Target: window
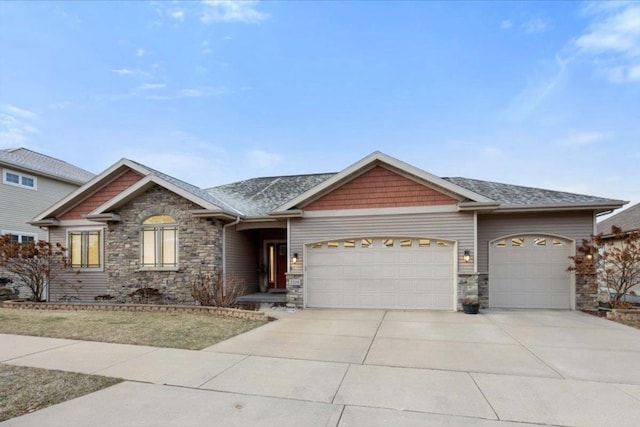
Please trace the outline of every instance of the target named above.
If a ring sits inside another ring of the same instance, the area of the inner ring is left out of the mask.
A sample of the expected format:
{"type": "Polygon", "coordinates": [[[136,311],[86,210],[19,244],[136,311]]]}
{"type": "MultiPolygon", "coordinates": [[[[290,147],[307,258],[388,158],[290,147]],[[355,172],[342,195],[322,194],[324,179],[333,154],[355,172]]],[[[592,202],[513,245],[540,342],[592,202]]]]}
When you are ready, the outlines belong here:
{"type": "Polygon", "coordinates": [[[327,247],[330,248],[338,248],[339,246],[339,242],[337,241],[331,241],[327,242],[327,247]]]}
{"type": "Polygon", "coordinates": [[[100,231],[74,231],[69,233],[69,252],[71,267],[76,268],[101,268],[100,231]]]}
{"type": "Polygon", "coordinates": [[[5,169],[3,172],[3,183],[35,190],[36,188],[37,179],[35,177],[17,172],[5,169]]]}
{"type": "Polygon", "coordinates": [[[355,248],[355,240],[345,240],[344,243],[344,247],[347,248],[355,248]]]}
{"type": "Polygon", "coordinates": [[[35,242],[37,235],[33,233],[29,233],[17,232],[3,230],[0,234],[5,235],[10,235],[11,237],[10,236],[11,241],[22,243],[33,242],[35,242]]]}
{"type": "Polygon", "coordinates": [[[431,240],[429,239],[419,239],[418,241],[419,247],[429,247],[431,243],[431,240]]]}
{"type": "Polygon", "coordinates": [[[400,241],[400,246],[403,247],[411,247],[412,245],[412,240],[410,239],[404,239],[400,241]]]}
{"type": "Polygon", "coordinates": [[[504,240],[502,240],[498,242],[495,245],[495,247],[499,248],[503,248],[506,247],[506,241],[504,240]]]}
{"type": "Polygon", "coordinates": [[[440,247],[448,247],[449,245],[449,243],[442,241],[438,240],[437,242],[437,246],[440,247]]]}
{"type": "Polygon", "coordinates": [[[563,242],[559,241],[561,240],[553,239],[552,244],[552,245],[557,247],[558,246],[564,246],[563,242]]]}
{"type": "Polygon", "coordinates": [[[361,242],[361,247],[363,248],[367,248],[372,247],[372,239],[362,239],[361,242]]]}
{"type": "Polygon", "coordinates": [[[311,248],[314,249],[322,248],[322,243],[320,242],[321,243],[316,243],[312,244],[311,248]]]}
{"type": "Polygon", "coordinates": [[[383,247],[393,247],[394,245],[394,240],[392,239],[383,239],[382,241],[383,247]]]}
{"type": "Polygon", "coordinates": [[[142,267],[163,268],[177,267],[177,225],[175,219],[167,215],[157,215],[150,217],[143,221],[141,232],[141,263],[142,267]]]}
{"type": "Polygon", "coordinates": [[[523,245],[525,240],[524,238],[520,237],[519,238],[515,238],[511,239],[511,246],[515,247],[519,247],[523,245]]]}
{"type": "Polygon", "coordinates": [[[539,237],[537,237],[533,239],[534,246],[546,246],[546,238],[539,237]]]}

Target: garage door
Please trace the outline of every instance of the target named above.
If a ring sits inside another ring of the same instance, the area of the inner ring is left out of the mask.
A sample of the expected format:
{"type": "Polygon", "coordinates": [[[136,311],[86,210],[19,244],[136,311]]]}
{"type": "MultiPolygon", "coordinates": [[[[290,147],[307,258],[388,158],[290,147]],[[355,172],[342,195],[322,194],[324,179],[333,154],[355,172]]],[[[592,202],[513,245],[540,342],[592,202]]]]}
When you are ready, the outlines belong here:
{"type": "Polygon", "coordinates": [[[566,309],[571,308],[571,287],[570,274],[567,270],[569,263],[568,258],[571,254],[572,244],[570,240],[547,235],[527,234],[498,239],[490,242],[489,255],[489,307],[516,308],[549,308],[566,309]]]}
{"type": "Polygon", "coordinates": [[[320,242],[306,245],[306,306],[311,307],[420,309],[433,309],[454,310],[454,242],[422,238],[379,238],[365,237],[361,238],[320,242]]]}

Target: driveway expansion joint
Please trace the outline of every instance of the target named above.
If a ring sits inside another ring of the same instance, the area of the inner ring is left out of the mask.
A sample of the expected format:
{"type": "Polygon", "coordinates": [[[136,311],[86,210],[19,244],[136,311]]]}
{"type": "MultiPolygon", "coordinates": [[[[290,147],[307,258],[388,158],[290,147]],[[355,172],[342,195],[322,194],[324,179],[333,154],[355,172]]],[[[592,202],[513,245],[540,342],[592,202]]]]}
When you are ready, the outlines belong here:
{"type": "Polygon", "coordinates": [[[387,315],[388,311],[384,311],[383,315],[380,319],[380,320],[376,329],[376,331],[371,339],[371,341],[360,364],[360,365],[364,365],[367,358],[375,341],[380,330],[382,324],[387,315]]]}

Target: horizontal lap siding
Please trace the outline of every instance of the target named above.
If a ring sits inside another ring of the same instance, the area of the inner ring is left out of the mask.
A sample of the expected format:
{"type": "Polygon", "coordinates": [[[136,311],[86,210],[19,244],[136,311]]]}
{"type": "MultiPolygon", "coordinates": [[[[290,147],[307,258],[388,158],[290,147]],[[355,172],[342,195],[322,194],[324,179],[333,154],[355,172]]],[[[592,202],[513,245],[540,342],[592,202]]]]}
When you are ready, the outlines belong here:
{"type": "Polygon", "coordinates": [[[578,245],[585,239],[589,238],[593,231],[594,217],[592,211],[576,212],[550,214],[504,214],[478,215],[478,271],[482,273],[488,272],[488,253],[490,241],[503,236],[520,233],[545,233],[561,235],[575,240],[578,245]]]}
{"type": "Polygon", "coordinates": [[[258,276],[257,272],[258,264],[258,251],[256,239],[254,237],[254,232],[249,230],[245,231],[236,231],[236,226],[231,226],[226,229],[226,271],[227,275],[236,278],[244,284],[244,293],[258,292],[258,276]]]}
{"type": "MultiPolygon", "coordinates": [[[[56,302],[65,299],[65,295],[78,298],[71,301],[94,302],[94,298],[98,295],[103,295],[107,293],[107,273],[103,271],[84,271],[76,269],[63,269],[51,283],[49,291],[49,302],[56,302]],[[68,285],[78,285],[77,291],[61,285],[62,283],[68,285]]],[[[50,242],[53,244],[59,243],[67,248],[67,228],[52,228],[50,231],[50,242]]]]}
{"type": "MultiPolygon", "coordinates": [[[[369,216],[332,217],[320,217],[297,219],[291,219],[291,253],[297,253],[302,260],[304,244],[327,240],[366,237],[414,237],[439,238],[458,242],[458,259],[460,260],[465,249],[472,250],[474,246],[473,213],[450,213],[404,214],[369,216]]],[[[467,273],[473,272],[473,264],[458,263],[460,272],[467,273]]]]}

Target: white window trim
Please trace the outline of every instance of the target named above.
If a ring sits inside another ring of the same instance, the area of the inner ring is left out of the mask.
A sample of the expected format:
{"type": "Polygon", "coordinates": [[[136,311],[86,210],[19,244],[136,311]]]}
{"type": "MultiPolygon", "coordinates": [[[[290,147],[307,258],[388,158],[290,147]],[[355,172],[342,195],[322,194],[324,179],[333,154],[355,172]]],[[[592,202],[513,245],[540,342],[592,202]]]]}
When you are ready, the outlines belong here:
{"type": "Polygon", "coordinates": [[[10,234],[11,235],[15,235],[19,236],[19,240],[21,244],[22,242],[22,236],[33,237],[35,242],[39,239],[37,233],[25,232],[6,230],[0,230],[0,234],[2,235],[6,235],[10,234]]]}
{"type": "Polygon", "coordinates": [[[27,189],[37,191],[37,177],[23,173],[13,170],[4,168],[2,175],[2,183],[13,186],[27,189]],[[14,183],[6,180],[7,173],[18,175],[19,179],[19,183],[14,183]],[[23,177],[27,178],[32,179],[34,184],[33,187],[24,185],[21,183],[23,177]]]}
{"type": "Polygon", "coordinates": [[[66,239],[65,250],[67,254],[69,263],[70,261],[70,234],[75,233],[89,231],[99,231],[100,235],[100,267],[74,267],[68,266],[72,271],[93,272],[100,272],[104,271],[105,265],[105,256],[104,237],[105,227],[82,227],[80,228],[68,228],[66,231],[66,239]]]}

